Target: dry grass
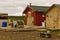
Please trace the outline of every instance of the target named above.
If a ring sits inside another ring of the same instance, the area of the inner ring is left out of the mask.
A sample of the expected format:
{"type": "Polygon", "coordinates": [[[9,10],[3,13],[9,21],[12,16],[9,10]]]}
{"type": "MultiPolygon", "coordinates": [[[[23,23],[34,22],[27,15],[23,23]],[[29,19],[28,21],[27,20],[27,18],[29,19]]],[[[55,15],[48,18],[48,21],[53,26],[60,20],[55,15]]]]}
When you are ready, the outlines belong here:
{"type": "Polygon", "coordinates": [[[0,40],[60,40],[59,37],[60,39],[60,37],[56,36],[58,35],[53,35],[52,38],[41,38],[40,36],[40,32],[34,31],[36,32],[32,31],[28,32],[29,31],[23,32],[13,32],[9,31],[11,32],[7,31],[9,32],[1,31],[0,32],[0,40]]]}

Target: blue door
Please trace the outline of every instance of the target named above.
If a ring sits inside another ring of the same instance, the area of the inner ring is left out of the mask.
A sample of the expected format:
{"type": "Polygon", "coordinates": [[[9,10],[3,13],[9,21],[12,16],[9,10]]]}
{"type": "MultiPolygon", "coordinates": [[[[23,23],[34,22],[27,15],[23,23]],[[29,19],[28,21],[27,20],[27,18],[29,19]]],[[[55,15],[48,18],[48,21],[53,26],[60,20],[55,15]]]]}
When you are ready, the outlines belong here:
{"type": "Polygon", "coordinates": [[[7,27],[7,22],[2,22],[2,27],[7,27]]]}

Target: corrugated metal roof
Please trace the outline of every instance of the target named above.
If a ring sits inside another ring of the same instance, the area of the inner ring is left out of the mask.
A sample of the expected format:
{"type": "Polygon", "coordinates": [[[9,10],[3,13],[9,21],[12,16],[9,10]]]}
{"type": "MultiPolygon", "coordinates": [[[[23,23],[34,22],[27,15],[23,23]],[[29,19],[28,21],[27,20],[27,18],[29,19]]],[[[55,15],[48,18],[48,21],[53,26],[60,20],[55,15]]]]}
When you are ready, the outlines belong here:
{"type": "Polygon", "coordinates": [[[50,7],[48,6],[31,6],[31,8],[35,11],[44,11],[44,12],[48,10],[50,7]]]}
{"type": "Polygon", "coordinates": [[[44,11],[44,12],[48,10],[50,7],[48,6],[36,6],[32,5],[30,6],[29,4],[23,12],[24,13],[28,7],[31,7],[33,11],[44,11]]]}

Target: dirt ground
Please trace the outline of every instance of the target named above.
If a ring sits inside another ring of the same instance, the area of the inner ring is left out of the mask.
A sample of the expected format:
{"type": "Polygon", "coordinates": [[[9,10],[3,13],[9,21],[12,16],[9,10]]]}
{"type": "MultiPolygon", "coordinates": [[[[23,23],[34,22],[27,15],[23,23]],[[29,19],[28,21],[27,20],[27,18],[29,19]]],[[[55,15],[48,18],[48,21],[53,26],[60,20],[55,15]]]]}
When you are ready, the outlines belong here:
{"type": "Polygon", "coordinates": [[[40,32],[8,32],[0,31],[0,40],[60,40],[60,36],[59,38],[57,35],[52,35],[52,38],[41,38],[40,36],[40,32]]]}

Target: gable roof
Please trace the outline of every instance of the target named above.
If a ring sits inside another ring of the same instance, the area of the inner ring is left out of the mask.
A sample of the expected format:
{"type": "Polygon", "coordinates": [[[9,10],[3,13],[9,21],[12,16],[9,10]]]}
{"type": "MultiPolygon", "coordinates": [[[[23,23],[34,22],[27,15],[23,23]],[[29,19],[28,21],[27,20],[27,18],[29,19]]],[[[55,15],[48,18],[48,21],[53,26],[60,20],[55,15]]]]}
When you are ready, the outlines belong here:
{"type": "MultiPolygon", "coordinates": [[[[30,7],[31,7],[33,11],[44,11],[44,12],[48,10],[50,7],[48,6],[35,6],[31,5],[30,7]]],[[[27,6],[25,10],[22,12],[24,13],[29,6],[27,6]]]]}
{"type": "Polygon", "coordinates": [[[31,6],[31,8],[35,11],[45,11],[49,9],[49,7],[45,6],[31,6]]]}
{"type": "Polygon", "coordinates": [[[46,12],[46,13],[55,6],[56,7],[60,8],[60,4],[53,4],[46,12]]]}
{"type": "Polygon", "coordinates": [[[56,5],[55,6],[60,8],[60,4],[54,4],[52,5],[56,5]]]}

